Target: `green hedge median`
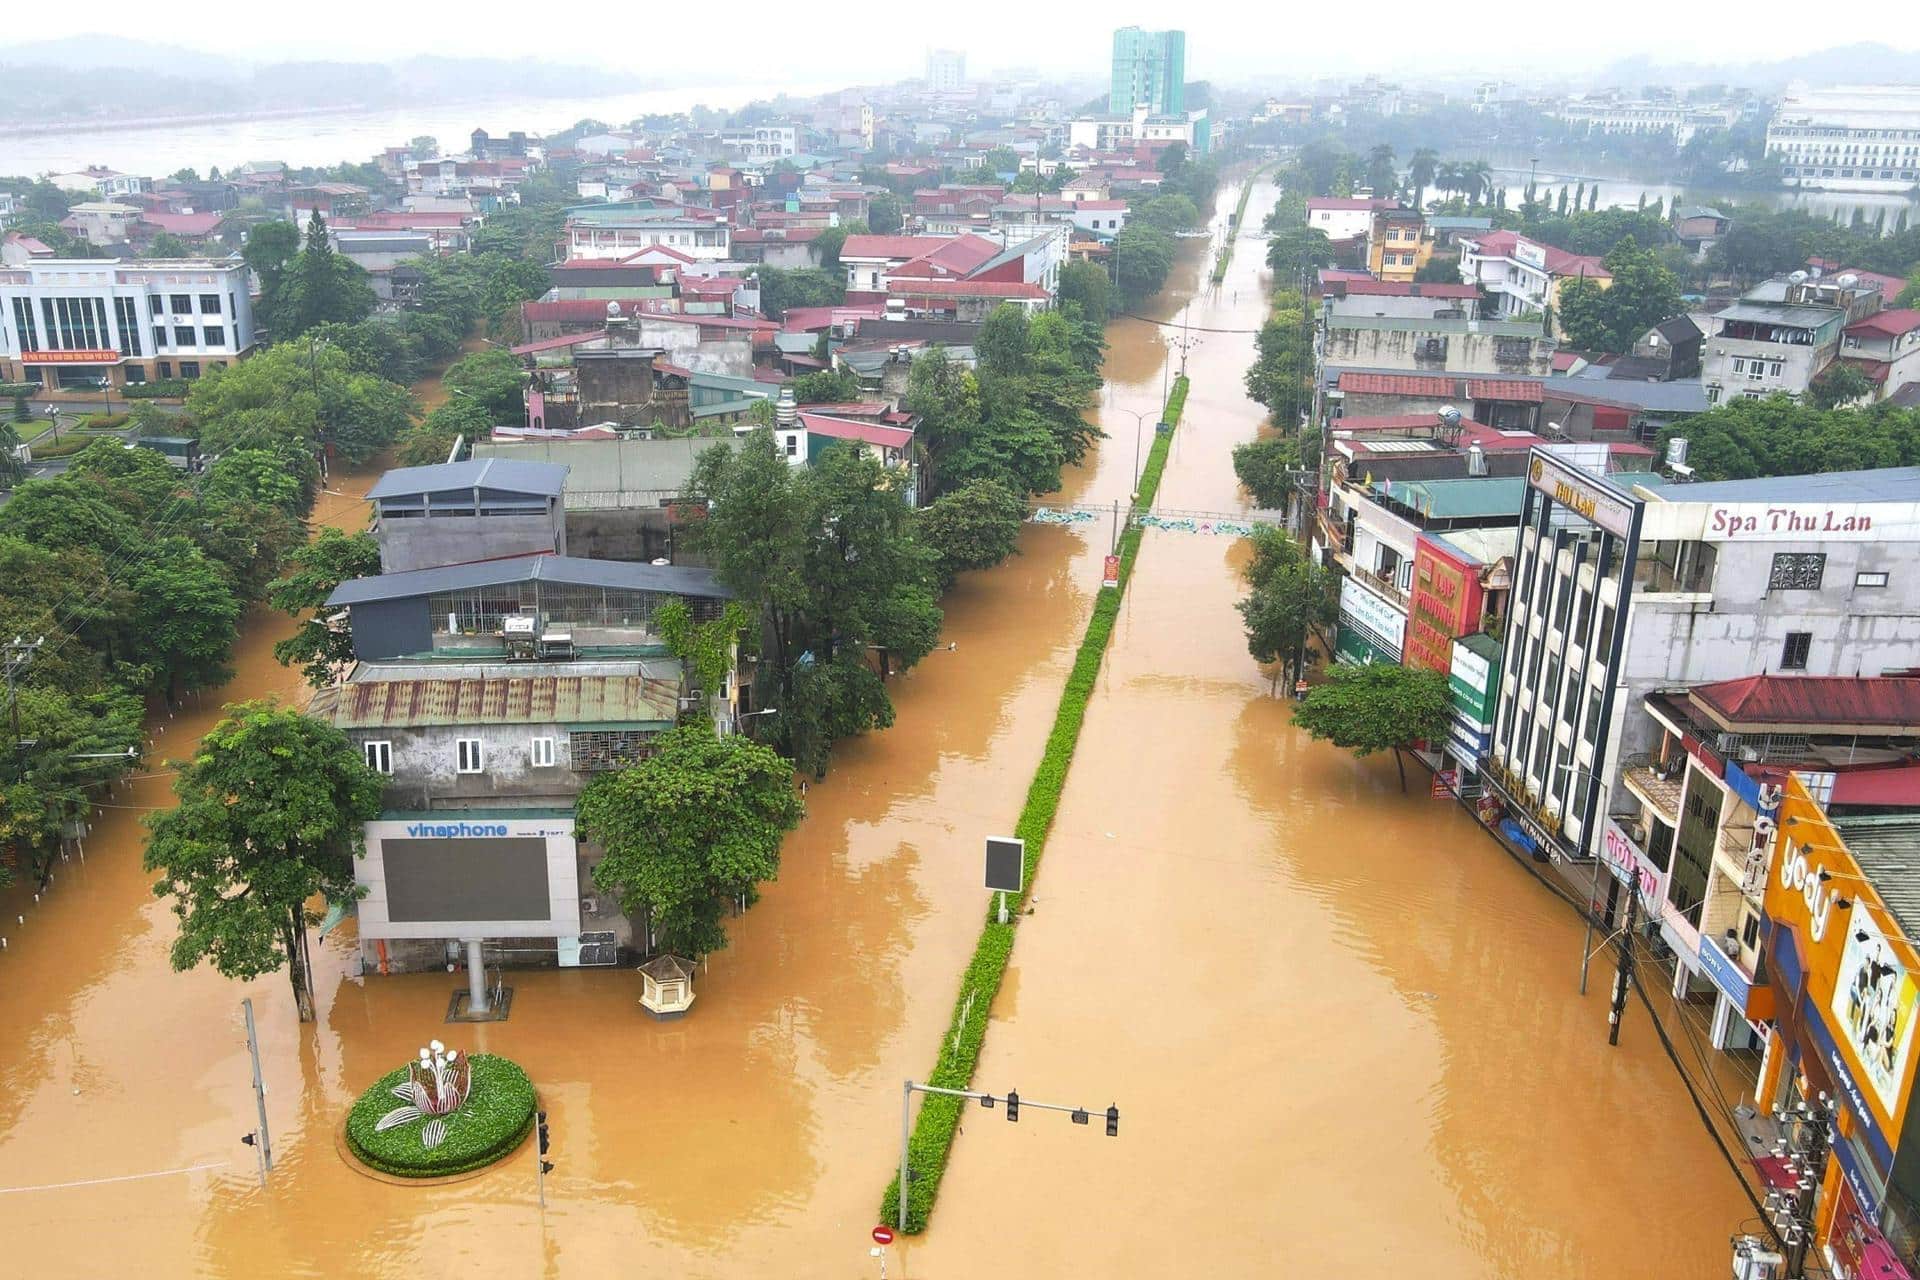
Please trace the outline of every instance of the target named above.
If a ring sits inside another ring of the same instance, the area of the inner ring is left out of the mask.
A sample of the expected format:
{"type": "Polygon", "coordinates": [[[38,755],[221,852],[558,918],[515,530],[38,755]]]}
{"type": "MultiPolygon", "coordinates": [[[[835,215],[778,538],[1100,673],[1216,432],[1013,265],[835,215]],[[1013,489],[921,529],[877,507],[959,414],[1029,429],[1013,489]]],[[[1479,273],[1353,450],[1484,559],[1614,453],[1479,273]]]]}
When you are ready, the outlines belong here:
{"type": "Polygon", "coordinates": [[[1220,284],[1226,276],[1245,215],[1254,183],[1269,166],[1263,166],[1249,174],[1243,187],[1229,230],[1228,236],[1214,267],[1211,277],[1212,284],[1220,284]]]}
{"type": "MultiPolygon", "coordinates": [[[[1100,666],[1139,550],[1142,530],[1131,523],[1120,539],[1119,588],[1100,588],[1092,615],[1063,690],[1055,720],[1013,834],[1025,841],[1025,887],[1014,905],[1023,906],[1030,895],[1100,666]]],[[[977,1065],[991,1006],[1006,971],[1017,925],[997,923],[997,905],[991,905],[976,948],[963,975],[952,1018],[926,1083],[945,1088],[968,1089],[977,1065]]],[[[925,1230],[945,1167],[965,1099],[925,1094],[909,1143],[910,1190],[906,1230],[914,1234],[925,1230]]],[[[1158,433],[1141,474],[1137,504],[1140,509],[1150,508],[1167,461],[1173,432],[1158,433]]],[[[1190,383],[1184,374],[1176,379],[1162,418],[1177,429],[1190,383]]],[[[897,1172],[882,1197],[880,1221],[892,1225],[899,1220],[899,1181],[897,1172]]]]}

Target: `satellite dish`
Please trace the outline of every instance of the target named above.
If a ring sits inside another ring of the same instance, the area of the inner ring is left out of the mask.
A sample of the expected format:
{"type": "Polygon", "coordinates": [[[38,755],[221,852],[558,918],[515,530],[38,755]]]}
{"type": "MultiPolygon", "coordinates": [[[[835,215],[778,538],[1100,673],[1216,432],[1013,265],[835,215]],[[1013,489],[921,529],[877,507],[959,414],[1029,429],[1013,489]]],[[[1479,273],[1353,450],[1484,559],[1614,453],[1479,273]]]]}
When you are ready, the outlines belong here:
{"type": "Polygon", "coordinates": [[[1439,422],[1448,427],[1457,427],[1461,421],[1460,411],[1452,405],[1442,406],[1438,412],[1439,422]]]}
{"type": "Polygon", "coordinates": [[[1796,270],[1788,276],[1789,281],[1794,284],[1804,283],[1809,278],[1807,272],[1803,270],[1796,270]]]}
{"type": "Polygon", "coordinates": [[[618,317],[622,314],[622,309],[618,300],[610,300],[606,306],[606,315],[611,318],[618,317]]]}
{"type": "Polygon", "coordinates": [[[1853,273],[1845,273],[1837,277],[1836,283],[1843,288],[1850,288],[1856,286],[1859,282],[1859,276],[1853,273]]]}

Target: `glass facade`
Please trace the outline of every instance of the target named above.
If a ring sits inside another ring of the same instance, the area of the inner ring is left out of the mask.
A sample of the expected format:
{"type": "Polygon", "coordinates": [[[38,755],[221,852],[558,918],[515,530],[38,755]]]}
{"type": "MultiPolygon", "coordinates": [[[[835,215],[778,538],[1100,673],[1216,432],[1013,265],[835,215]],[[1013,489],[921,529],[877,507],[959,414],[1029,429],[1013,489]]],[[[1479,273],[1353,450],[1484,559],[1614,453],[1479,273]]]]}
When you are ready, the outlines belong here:
{"type": "Polygon", "coordinates": [[[1109,110],[1116,114],[1130,114],[1137,105],[1146,105],[1152,115],[1184,115],[1184,31],[1147,31],[1135,26],[1114,31],[1109,110]]]}

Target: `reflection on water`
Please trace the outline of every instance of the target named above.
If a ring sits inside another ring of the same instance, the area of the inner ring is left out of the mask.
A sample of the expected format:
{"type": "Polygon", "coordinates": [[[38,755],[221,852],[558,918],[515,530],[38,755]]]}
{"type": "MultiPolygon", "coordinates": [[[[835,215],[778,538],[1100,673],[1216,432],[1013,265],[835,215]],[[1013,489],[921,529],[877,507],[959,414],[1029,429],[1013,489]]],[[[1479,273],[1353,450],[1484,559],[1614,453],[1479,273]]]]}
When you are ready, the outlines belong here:
{"type": "MultiPolygon", "coordinates": [[[[247,985],[166,968],[175,922],[138,867],[140,812],[168,799],[166,776],[123,788],[46,902],[6,896],[0,994],[0,1185],[18,1187],[216,1165],[215,1169],[0,1197],[8,1271],[40,1275],[848,1276],[872,1274],[866,1231],[896,1152],[899,1080],[925,1072],[983,908],[980,840],[1012,828],[1094,594],[1110,530],[1029,526],[1006,566],[964,578],[948,599],[944,649],[895,682],[896,727],[844,745],[785,850],[782,872],[704,972],[693,1017],[659,1025],[642,1016],[630,972],[519,972],[511,1022],[447,1029],[439,1021],[458,976],[352,977],[350,925],[318,950],[319,1025],[299,1027],[282,977],[247,985]],[[540,1212],[531,1152],[455,1186],[398,1189],[351,1171],[335,1146],[351,1098],[432,1035],[523,1062],[552,1117],[557,1167],[540,1212]],[[238,998],[257,1004],[278,1167],[264,1191],[239,1136],[255,1124],[238,998]]],[[[1283,1252],[1299,1274],[1585,1275],[1706,1273],[1741,1208],[1644,1026],[1605,1048],[1603,998],[1574,995],[1579,928],[1451,806],[1397,793],[1391,761],[1360,762],[1300,738],[1245,651],[1232,607],[1243,550],[1230,539],[1151,531],[1120,623],[986,1052],[981,1084],[1124,1110],[1123,1134],[971,1113],[929,1238],[895,1252],[910,1276],[1271,1274],[1283,1252]]],[[[1227,286],[1194,301],[1191,323],[1218,330],[1192,356],[1193,390],[1163,492],[1170,508],[1236,509],[1228,452],[1258,421],[1239,380],[1261,312],[1259,254],[1242,245],[1227,286]]],[[[1156,410],[1166,346],[1156,325],[1125,319],[1111,328],[1112,441],[1071,477],[1061,500],[1105,504],[1131,488],[1133,410],[1156,410]]],[[[232,685],[166,721],[155,756],[185,753],[228,698],[297,695],[296,680],[269,657],[284,619],[249,616],[232,685]]],[[[318,518],[353,525],[370,473],[339,476],[318,518]]],[[[1163,317],[1191,290],[1207,247],[1188,242],[1163,317]]]]}

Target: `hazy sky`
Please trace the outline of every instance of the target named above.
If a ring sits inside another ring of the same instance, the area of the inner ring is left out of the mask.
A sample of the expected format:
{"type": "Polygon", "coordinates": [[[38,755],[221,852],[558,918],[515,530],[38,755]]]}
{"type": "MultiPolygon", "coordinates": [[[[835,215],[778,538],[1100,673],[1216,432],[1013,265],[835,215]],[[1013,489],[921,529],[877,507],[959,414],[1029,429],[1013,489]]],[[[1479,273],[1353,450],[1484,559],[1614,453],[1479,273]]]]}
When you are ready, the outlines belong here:
{"type": "MultiPolygon", "coordinates": [[[[1175,11],[1186,32],[1189,79],[1298,78],[1372,70],[1388,75],[1477,71],[1523,80],[1558,78],[1638,54],[1662,61],[1775,59],[1803,48],[1781,42],[1781,33],[1801,29],[1808,11],[1802,0],[1754,0],[1731,21],[1726,8],[1621,0],[1598,8],[1551,5],[1452,8],[1385,0],[1356,13],[1337,5],[1275,5],[1269,0],[1205,0],[1179,5],[1004,4],[968,9],[900,2],[805,5],[748,0],[712,5],[575,7],[547,14],[521,0],[479,0],[445,12],[401,9],[373,0],[330,0],[326,5],[263,5],[254,0],[201,0],[191,24],[149,37],[239,57],[389,59],[413,53],[522,56],[616,67],[648,79],[778,85],[836,80],[883,82],[916,75],[929,45],[963,49],[972,72],[1023,66],[1095,78],[1104,73],[1112,26],[1160,26],[1175,11]]],[[[146,0],[96,0],[71,10],[36,8],[30,38],[40,39],[103,30],[145,35],[154,10],[146,0]]],[[[1910,23],[1869,23],[1861,10],[1821,27],[1822,46],[1870,39],[1906,48],[1920,47],[1920,32],[1910,23]]]]}

